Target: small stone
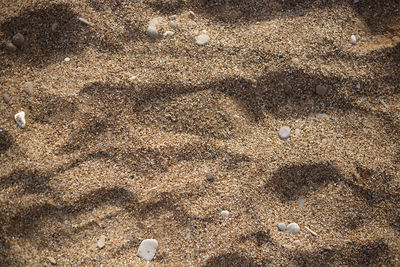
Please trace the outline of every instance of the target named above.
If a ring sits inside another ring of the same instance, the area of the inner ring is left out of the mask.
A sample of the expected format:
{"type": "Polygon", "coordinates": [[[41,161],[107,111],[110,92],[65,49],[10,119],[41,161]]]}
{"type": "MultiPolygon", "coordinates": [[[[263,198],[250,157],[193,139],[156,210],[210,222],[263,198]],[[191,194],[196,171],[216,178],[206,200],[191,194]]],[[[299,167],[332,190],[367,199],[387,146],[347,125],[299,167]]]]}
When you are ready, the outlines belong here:
{"type": "Polygon", "coordinates": [[[25,40],[23,35],[20,33],[18,33],[14,35],[12,39],[12,43],[16,46],[18,47],[22,47],[24,43],[25,40]]]}
{"type": "Polygon", "coordinates": [[[225,210],[221,211],[221,216],[224,218],[228,217],[230,215],[229,211],[225,210]]]}
{"type": "Polygon", "coordinates": [[[59,25],[57,22],[54,22],[51,26],[51,31],[56,32],[59,25]]]}
{"type": "Polygon", "coordinates": [[[18,126],[22,128],[25,128],[26,124],[25,117],[25,112],[22,111],[18,112],[18,113],[14,115],[14,118],[18,126]]]}
{"type": "Polygon", "coordinates": [[[5,45],[5,49],[8,53],[12,53],[16,51],[17,49],[17,47],[11,42],[7,42],[5,45]]]}
{"type": "Polygon", "coordinates": [[[3,99],[6,105],[7,104],[8,104],[10,100],[10,97],[8,93],[4,93],[3,98],[3,99]]]}
{"type": "Polygon", "coordinates": [[[189,11],[188,13],[188,17],[191,19],[195,19],[195,13],[193,11],[189,11]]]}
{"type": "Polygon", "coordinates": [[[286,83],[285,86],[284,91],[287,95],[291,94],[291,93],[293,90],[292,86],[290,84],[286,83]]]}
{"type": "Polygon", "coordinates": [[[303,208],[305,203],[305,199],[304,196],[299,196],[298,200],[298,204],[299,208],[303,208]]]}
{"type": "Polygon", "coordinates": [[[296,223],[290,223],[287,227],[287,231],[294,234],[298,234],[300,232],[300,228],[298,224],[296,223]]]}
{"type": "Polygon", "coordinates": [[[65,62],[69,62],[70,60],[69,56],[68,58],[67,56],[64,60],[65,62]]]}
{"type": "Polygon", "coordinates": [[[351,35],[350,41],[352,45],[355,45],[357,41],[356,38],[356,36],[355,35],[351,35]]]}
{"type": "Polygon", "coordinates": [[[295,136],[299,136],[301,131],[300,129],[295,129],[295,136]]]}
{"type": "Polygon", "coordinates": [[[297,58],[292,58],[292,60],[291,60],[293,65],[297,65],[295,66],[300,65],[300,60],[297,58]]]}
{"type": "Polygon", "coordinates": [[[166,31],[163,35],[164,39],[165,38],[169,36],[171,36],[175,33],[172,31],[166,31]]]}
{"type": "Polygon", "coordinates": [[[177,15],[172,15],[170,18],[170,20],[176,20],[177,19],[177,15]]]}
{"type": "Polygon", "coordinates": [[[157,240],[153,239],[146,239],[142,241],[138,249],[138,251],[137,256],[142,258],[148,261],[151,261],[154,257],[156,253],[158,247],[158,243],[157,240]]]}
{"type": "Polygon", "coordinates": [[[322,96],[326,95],[328,90],[327,89],[327,88],[321,85],[317,85],[315,89],[316,94],[317,94],[321,96],[322,96]]]}
{"type": "Polygon", "coordinates": [[[84,24],[88,26],[91,26],[91,23],[89,21],[82,17],[79,17],[78,20],[84,24]]]}
{"type": "Polygon", "coordinates": [[[33,93],[33,86],[32,82],[26,82],[25,85],[25,91],[30,95],[34,94],[33,93]]]}
{"type": "Polygon", "coordinates": [[[278,226],[278,230],[281,231],[286,231],[287,229],[286,225],[284,224],[286,223],[279,223],[278,226]]]}
{"type": "Polygon", "coordinates": [[[294,245],[299,246],[301,245],[301,241],[299,240],[295,240],[293,243],[294,245]]]}
{"type": "Polygon", "coordinates": [[[279,130],[278,135],[280,139],[285,140],[289,138],[290,136],[290,128],[286,126],[282,127],[279,130]]]}
{"type": "Polygon", "coordinates": [[[212,181],[214,180],[214,175],[208,172],[206,174],[206,179],[211,182],[212,181]]]}
{"type": "Polygon", "coordinates": [[[104,248],[105,244],[105,239],[107,238],[103,235],[101,235],[97,243],[97,247],[100,249],[104,248]]]}
{"type": "Polygon", "coordinates": [[[47,257],[47,260],[51,263],[49,264],[56,265],[57,264],[56,260],[52,257],[47,257]]]}
{"type": "Polygon", "coordinates": [[[206,34],[201,34],[199,35],[195,38],[196,42],[196,44],[200,45],[204,45],[210,41],[210,37],[206,34]]]}
{"type": "Polygon", "coordinates": [[[147,35],[152,38],[157,38],[159,36],[158,31],[155,26],[150,25],[150,27],[149,25],[146,31],[147,35]]]}
{"type": "Polygon", "coordinates": [[[168,26],[175,29],[176,27],[177,29],[177,23],[174,21],[170,21],[168,24],[168,26]]]}

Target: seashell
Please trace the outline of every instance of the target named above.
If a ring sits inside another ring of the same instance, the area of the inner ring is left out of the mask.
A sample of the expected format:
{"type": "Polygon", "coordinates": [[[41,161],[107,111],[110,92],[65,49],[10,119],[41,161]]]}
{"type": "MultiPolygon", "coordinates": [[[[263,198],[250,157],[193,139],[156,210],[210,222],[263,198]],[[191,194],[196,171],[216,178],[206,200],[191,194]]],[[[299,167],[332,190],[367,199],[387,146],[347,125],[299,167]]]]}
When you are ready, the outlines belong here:
{"type": "Polygon", "coordinates": [[[25,118],[25,112],[21,111],[16,114],[15,114],[14,118],[19,127],[24,128],[25,128],[26,123],[25,118]]]}

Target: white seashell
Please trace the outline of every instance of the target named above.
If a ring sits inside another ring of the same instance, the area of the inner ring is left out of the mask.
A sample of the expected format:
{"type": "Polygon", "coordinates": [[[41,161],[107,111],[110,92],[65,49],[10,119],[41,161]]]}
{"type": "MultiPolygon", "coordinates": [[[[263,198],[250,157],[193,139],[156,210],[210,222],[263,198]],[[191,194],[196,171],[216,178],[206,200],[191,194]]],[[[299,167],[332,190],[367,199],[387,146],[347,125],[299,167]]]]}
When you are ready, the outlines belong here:
{"type": "Polygon", "coordinates": [[[22,111],[20,112],[16,114],[15,114],[14,118],[19,127],[24,128],[25,128],[26,123],[25,118],[25,112],[22,111]]]}

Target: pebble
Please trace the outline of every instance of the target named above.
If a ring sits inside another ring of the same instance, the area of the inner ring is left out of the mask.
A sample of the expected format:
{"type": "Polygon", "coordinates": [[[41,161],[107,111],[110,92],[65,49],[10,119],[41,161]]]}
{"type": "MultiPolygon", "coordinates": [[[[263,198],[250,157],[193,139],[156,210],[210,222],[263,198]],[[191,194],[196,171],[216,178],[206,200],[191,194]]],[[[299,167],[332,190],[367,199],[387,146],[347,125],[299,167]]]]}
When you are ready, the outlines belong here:
{"type": "Polygon", "coordinates": [[[154,25],[149,25],[146,31],[146,33],[149,37],[153,38],[157,38],[159,35],[158,36],[158,31],[154,25]]]}
{"type": "Polygon", "coordinates": [[[20,33],[18,33],[14,35],[12,39],[12,43],[16,46],[18,47],[22,47],[24,43],[25,40],[23,35],[20,33]]]}
{"type": "Polygon", "coordinates": [[[97,243],[97,247],[100,249],[104,248],[105,244],[105,239],[107,238],[103,235],[101,235],[97,243]]]}
{"type": "Polygon", "coordinates": [[[64,60],[65,62],[69,62],[70,60],[69,56],[68,58],[67,56],[64,60]]]}
{"type": "Polygon", "coordinates": [[[57,22],[55,22],[51,25],[51,29],[54,33],[56,31],[59,25],[57,22]]]}
{"type": "Polygon", "coordinates": [[[351,44],[355,45],[357,41],[356,38],[356,36],[355,35],[351,35],[351,36],[350,40],[351,44]]]}
{"type": "Polygon", "coordinates": [[[300,60],[297,58],[292,58],[292,60],[291,60],[294,65],[300,65],[300,60]]]}
{"type": "Polygon", "coordinates": [[[158,247],[158,243],[157,240],[153,239],[146,239],[142,241],[138,249],[138,251],[137,256],[142,258],[148,261],[151,261],[154,257],[156,253],[158,247]]]}
{"type": "Polygon", "coordinates": [[[229,211],[225,210],[221,211],[221,216],[225,218],[229,216],[230,215],[229,211]]]}
{"type": "Polygon", "coordinates": [[[176,20],[177,19],[177,15],[172,15],[170,18],[170,20],[176,20]]]}
{"type": "Polygon", "coordinates": [[[7,104],[8,104],[10,100],[10,95],[9,97],[8,93],[4,93],[3,98],[3,99],[6,105],[7,104]]]}
{"type": "Polygon", "coordinates": [[[299,246],[301,243],[301,241],[299,240],[295,240],[293,243],[294,245],[299,246]]]}
{"type": "Polygon", "coordinates": [[[296,128],[294,134],[295,132],[295,136],[299,136],[301,132],[301,130],[297,128],[297,130],[296,128]]]}
{"type": "Polygon", "coordinates": [[[206,179],[211,182],[212,181],[214,180],[214,175],[208,172],[206,174],[206,179]]]}
{"type": "Polygon", "coordinates": [[[326,95],[328,90],[327,89],[327,88],[321,85],[317,85],[315,89],[315,91],[318,95],[322,96],[326,95]]]}
{"type": "Polygon", "coordinates": [[[193,11],[189,11],[188,13],[188,17],[191,19],[195,19],[195,13],[193,11]]]}
{"type": "Polygon", "coordinates": [[[175,33],[172,31],[166,31],[163,35],[164,39],[165,38],[169,36],[171,36],[175,33]]]}
{"type": "Polygon", "coordinates": [[[47,257],[47,260],[51,263],[49,264],[56,265],[57,264],[56,260],[52,257],[47,257]]]}
{"type": "Polygon", "coordinates": [[[305,203],[305,199],[304,196],[299,196],[298,200],[298,204],[299,208],[303,208],[305,203]]]}
{"type": "Polygon", "coordinates": [[[199,35],[195,38],[196,42],[196,44],[200,45],[204,45],[210,41],[210,37],[206,34],[201,34],[199,35]]]}
{"type": "Polygon", "coordinates": [[[284,126],[280,128],[278,134],[280,139],[285,140],[289,138],[290,136],[290,128],[286,126],[284,126]]]}
{"type": "Polygon", "coordinates": [[[168,24],[168,26],[175,29],[177,27],[177,23],[174,21],[170,21],[168,24]]]}
{"type": "Polygon", "coordinates": [[[25,128],[26,124],[25,116],[25,112],[22,111],[18,112],[18,113],[14,115],[14,118],[18,126],[22,128],[25,128]]]}
{"type": "Polygon", "coordinates": [[[79,17],[78,20],[84,24],[90,26],[91,26],[91,23],[89,21],[82,17],[79,17]]]}
{"type": "Polygon", "coordinates": [[[17,49],[17,48],[12,42],[8,42],[5,44],[5,48],[8,53],[12,53],[16,51],[17,49]]]}
{"type": "Polygon", "coordinates": [[[296,223],[290,223],[287,227],[287,231],[294,234],[298,234],[300,232],[300,228],[298,224],[296,223]]]}
{"type": "Polygon", "coordinates": [[[286,223],[279,223],[278,226],[279,231],[286,231],[287,229],[286,225],[284,224],[286,223]]]}
{"type": "Polygon", "coordinates": [[[33,86],[32,82],[26,82],[25,85],[25,91],[30,95],[34,94],[33,93],[33,86]]]}
{"type": "Polygon", "coordinates": [[[289,93],[290,95],[293,89],[291,85],[289,84],[285,84],[284,92],[289,95],[289,93]]]}

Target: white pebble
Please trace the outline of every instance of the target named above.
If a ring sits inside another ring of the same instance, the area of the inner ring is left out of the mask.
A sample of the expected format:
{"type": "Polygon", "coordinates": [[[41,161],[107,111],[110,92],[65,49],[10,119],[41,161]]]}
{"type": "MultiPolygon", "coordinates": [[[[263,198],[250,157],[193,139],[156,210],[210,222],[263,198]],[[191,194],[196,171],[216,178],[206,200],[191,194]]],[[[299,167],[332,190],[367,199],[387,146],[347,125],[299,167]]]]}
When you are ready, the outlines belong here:
{"type": "Polygon", "coordinates": [[[357,41],[356,38],[356,36],[355,35],[351,35],[351,40],[350,38],[351,44],[355,45],[357,41]]]}
{"type": "Polygon", "coordinates": [[[221,216],[225,218],[229,216],[230,215],[229,211],[225,210],[221,211],[221,216]]]}
{"type": "Polygon", "coordinates": [[[101,235],[97,243],[97,247],[100,249],[104,248],[105,244],[105,239],[107,238],[103,235],[101,235]]]}
{"type": "Polygon", "coordinates": [[[195,38],[196,42],[196,44],[200,45],[204,45],[210,41],[210,37],[206,34],[201,34],[199,35],[195,38]]]}
{"type": "Polygon", "coordinates": [[[280,139],[284,140],[289,138],[290,136],[290,128],[287,126],[283,126],[285,127],[281,127],[279,130],[278,135],[280,139]]]}
{"type": "Polygon", "coordinates": [[[298,234],[300,232],[300,228],[298,224],[296,223],[290,223],[287,227],[287,231],[294,234],[298,234]]]}
{"type": "Polygon", "coordinates": [[[153,239],[146,239],[142,241],[138,249],[138,251],[137,256],[138,256],[148,261],[151,261],[154,257],[156,253],[158,247],[158,243],[157,240],[153,239]]]}
{"type": "Polygon", "coordinates": [[[15,114],[14,118],[18,126],[22,128],[25,128],[26,124],[25,117],[25,112],[21,111],[16,114],[15,114]]]}
{"type": "Polygon", "coordinates": [[[169,36],[171,36],[175,33],[172,31],[166,31],[163,35],[164,39],[165,38],[169,36]]]}
{"type": "Polygon", "coordinates": [[[69,62],[70,60],[69,56],[68,58],[67,56],[64,60],[65,62],[69,62]]]}

